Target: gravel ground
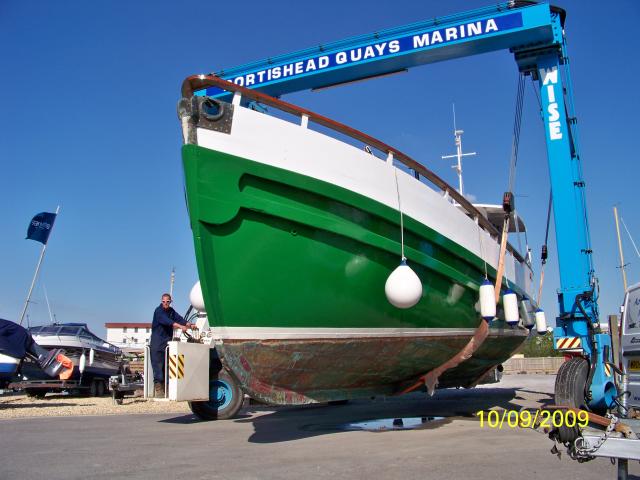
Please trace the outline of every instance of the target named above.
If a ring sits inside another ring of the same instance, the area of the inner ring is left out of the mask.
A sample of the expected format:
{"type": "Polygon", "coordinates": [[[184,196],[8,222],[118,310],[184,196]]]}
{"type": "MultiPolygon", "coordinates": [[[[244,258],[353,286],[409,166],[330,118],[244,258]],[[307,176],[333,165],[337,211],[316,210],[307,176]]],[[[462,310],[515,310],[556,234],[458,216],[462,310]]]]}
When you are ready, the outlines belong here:
{"type": "MultiPolygon", "coordinates": [[[[115,405],[110,396],[100,397],[80,397],[62,394],[49,393],[44,399],[31,398],[24,395],[9,393],[11,394],[0,395],[0,420],[17,418],[81,416],[88,415],[104,415],[178,413],[191,413],[187,402],[175,402],[146,400],[141,397],[126,397],[121,405],[115,405]]],[[[542,375],[528,376],[528,382],[542,392],[548,390],[553,381],[552,376],[542,375]]],[[[517,375],[505,375],[499,385],[502,388],[518,388],[521,376],[517,375]]],[[[530,391],[528,395],[534,402],[539,400],[540,395],[530,391]]],[[[497,385],[481,385],[477,388],[492,388],[497,385]]],[[[516,400],[514,404],[523,403],[516,400]]]]}
{"type": "Polygon", "coordinates": [[[121,405],[115,405],[111,397],[78,397],[67,395],[50,393],[43,399],[30,398],[25,395],[10,394],[0,395],[0,420],[16,418],[39,417],[57,417],[91,415],[112,415],[154,413],[191,413],[187,402],[175,402],[146,400],[141,397],[126,397],[121,405]]]}

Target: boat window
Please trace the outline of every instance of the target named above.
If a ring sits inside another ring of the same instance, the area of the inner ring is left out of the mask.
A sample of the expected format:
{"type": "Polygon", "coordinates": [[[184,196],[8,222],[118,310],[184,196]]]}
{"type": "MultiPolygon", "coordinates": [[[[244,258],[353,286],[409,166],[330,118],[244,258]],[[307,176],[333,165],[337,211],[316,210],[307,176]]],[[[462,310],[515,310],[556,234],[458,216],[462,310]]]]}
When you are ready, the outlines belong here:
{"type": "Polygon", "coordinates": [[[80,336],[83,338],[93,339],[94,337],[94,335],[90,332],[86,330],[83,329],[80,333],[80,336]]]}
{"type": "Polygon", "coordinates": [[[56,335],[60,327],[56,325],[51,325],[49,326],[45,326],[31,327],[29,330],[31,334],[38,335],[56,335]]]}
{"type": "Polygon", "coordinates": [[[62,326],[57,334],[62,335],[71,335],[75,336],[79,334],[80,332],[80,328],[76,326],[62,326]]]}
{"type": "Polygon", "coordinates": [[[625,309],[625,326],[624,333],[631,333],[635,334],[640,333],[640,288],[638,288],[629,292],[627,305],[625,309]]]}

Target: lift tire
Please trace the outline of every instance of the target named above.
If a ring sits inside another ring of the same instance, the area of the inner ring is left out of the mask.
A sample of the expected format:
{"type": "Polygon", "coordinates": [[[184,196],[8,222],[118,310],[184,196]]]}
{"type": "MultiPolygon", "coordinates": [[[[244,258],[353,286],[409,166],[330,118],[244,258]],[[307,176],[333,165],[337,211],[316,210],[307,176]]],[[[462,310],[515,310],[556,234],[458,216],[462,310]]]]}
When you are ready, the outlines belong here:
{"type": "MultiPolygon", "coordinates": [[[[555,404],[582,409],[587,409],[585,394],[586,384],[589,372],[589,364],[586,359],[579,357],[574,357],[562,364],[557,374],[555,384],[555,404]]],[[[558,429],[558,438],[563,443],[572,443],[581,434],[578,426],[568,427],[563,424],[558,429]]]]}
{"type": "Polygon", "coordinates": [[[24,390],[27,397],[39,399],[44,399],[46,395],[47,391],[46,389],[32,389],[28,388],[24,390]]]}
{"type": "Polygon", "coordinates": [[[234,418],[237,414],[243,405],[244,395],[237,381],[225,370],[223,369],[211,376],[210,383],[210,400],[189,402],[190,408],[194,415],[203,420],[209,421],[214,420],[224,420],[234,418]]]}

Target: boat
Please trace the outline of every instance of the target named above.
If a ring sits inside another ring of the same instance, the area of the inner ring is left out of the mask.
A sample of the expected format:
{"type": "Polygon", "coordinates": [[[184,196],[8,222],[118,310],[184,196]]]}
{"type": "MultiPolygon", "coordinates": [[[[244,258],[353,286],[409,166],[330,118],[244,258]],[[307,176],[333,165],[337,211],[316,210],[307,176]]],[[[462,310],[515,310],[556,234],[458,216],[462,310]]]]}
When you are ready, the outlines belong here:
{"type": "Polygon", "coordinates": [[[4,389],[13,378],[20,364],[20,359],[0,352],[0,389],[4,389]]]}
{"type": "MultiPolygon", "coordinates": [[[[252,398],[276,404],[303,404],[400,393],[455,356],[470,342],[482,321],[477,297],[483,280],[495,281],[499,269],[501,234],[487,204],[480,211],[442,179],[405,154],[368,135],[300,107],[215,77],[200,75],[185,79],[178,108],[184,141],[182,153],[188,207],[200,282],[210,326],[223,364],[252,398]],[[385,282],[400,262],[402,250],[408,266],[418,275],[423,288],[418,303],[410,308],[396,308],[385,296],[385,282]],[[229,103],[206,96],[206,88],[233,93],[233,101],[229,103]],[[269,114],[277,110],[290,116],[269,114]]],[[[519,348],[528,335],[527,328],[507,326],[499,304],[497,320],[492,321],[485,341],[469,359],[441,373],[437,387],[471,387],[519,348]]],[[[529,261],[508,244],[504,256],[503,294],[511,288],[528,315],[536,308],[532,300],[533,273],[529,261]]]]}
{"type": "MultiPolygon", "coordinates": [[[[119,374],[122,363],[122,353],[119,348],[103,340],[90,331],[86,323],[56,323],[47,325],[30,327],[28,330],[37,344],[46,349],[63,349],[67,357],[73,362],[74,369],[69,381],[82,380],[82,384],[89,384],[95,379],[102,379],[107,380],[110,376],[119,374]]],[[[27,358],[23,362],[20,370],[22,381],[47,380],[51,378],[33,361],[27,358]]]]}

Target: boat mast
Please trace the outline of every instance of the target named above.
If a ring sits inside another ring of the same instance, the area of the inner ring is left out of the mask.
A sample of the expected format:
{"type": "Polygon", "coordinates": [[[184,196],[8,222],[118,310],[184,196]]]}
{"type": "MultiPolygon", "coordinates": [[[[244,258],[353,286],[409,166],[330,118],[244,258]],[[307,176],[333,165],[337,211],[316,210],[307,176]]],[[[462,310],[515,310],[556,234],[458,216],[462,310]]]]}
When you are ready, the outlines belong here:
{"type": "Polygon", "coordinates": [[[175,281],[175,267],[172,267],[170,278],[170,289],[169,293],[171,296],[172,299],[173,297],[173,289],[175,281]]]}
{"type": "Polygon", "coordinates": [[[455,107],[454,103],[453,106],[454,135],[456,148],[456,154],[450,155],[441,156],[442,160],[443,159],[457,158],[457,165],[453,165],[451,168],[455,169],[457,173],[459,182],[459,187],[458,192],[463,195],[462,158],[464,156],[472,156],[476,155],[476,152],[464,153],[462,151],[462,142],[461,137],[464,132],[463,130],[458,130],[456,126],[455,107]]]}
{"type": "Polygon", "coordinates": [[[620,262],[620,266],[622,273],[624,291],[627,292],[627,280],[624,259],[622,246],[619,226],[619,222],[617,208],[616,206],[613,207],[616,226],[618,244],[619,250],[620,262]]]}

